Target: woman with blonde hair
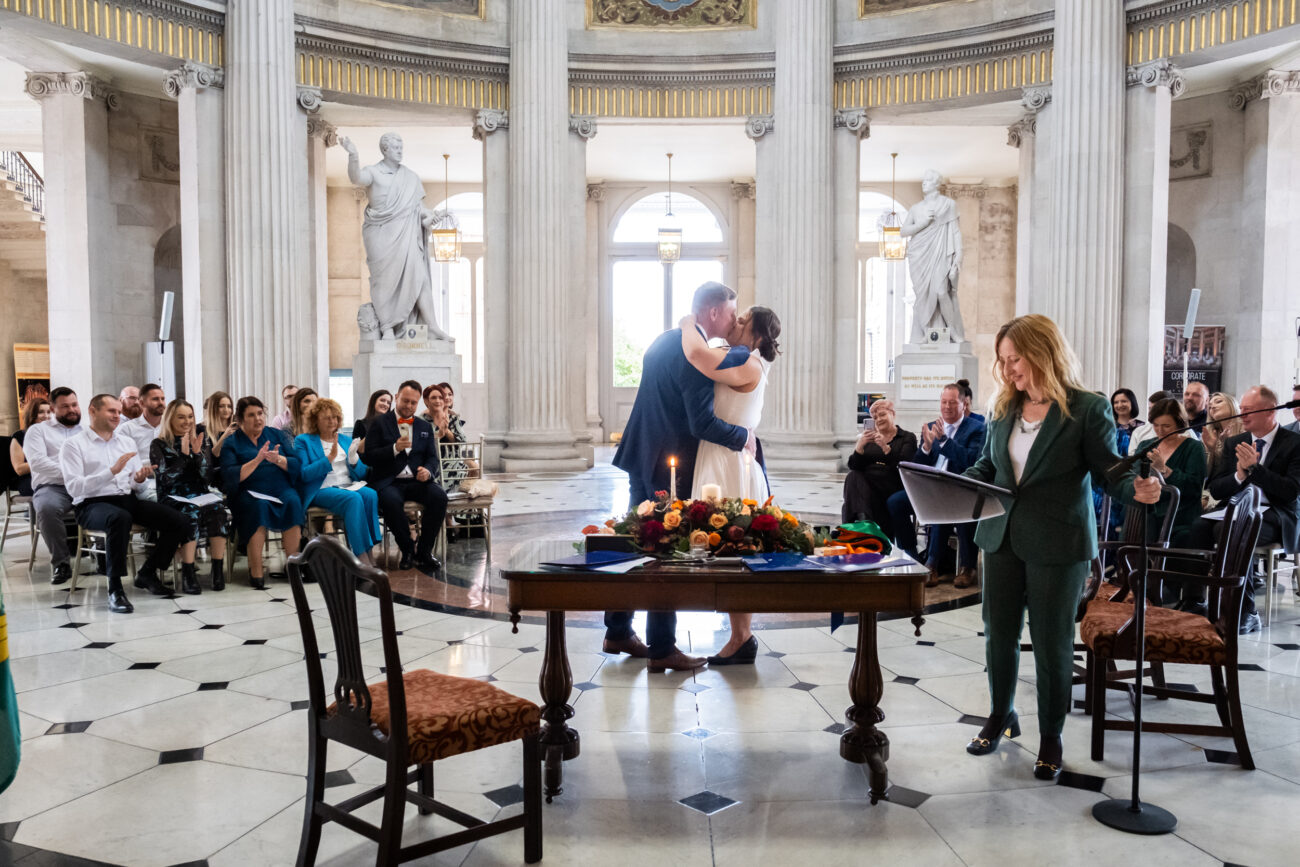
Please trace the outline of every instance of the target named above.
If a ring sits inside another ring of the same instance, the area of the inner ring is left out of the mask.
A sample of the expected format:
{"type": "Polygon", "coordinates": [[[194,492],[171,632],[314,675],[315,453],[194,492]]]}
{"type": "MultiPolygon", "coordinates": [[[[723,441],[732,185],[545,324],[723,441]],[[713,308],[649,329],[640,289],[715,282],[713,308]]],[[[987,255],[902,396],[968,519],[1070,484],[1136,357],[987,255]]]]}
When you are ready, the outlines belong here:
{"type": "Polygon", "coordinates": [[[298,487],[303,504],[325,509],[343,519],[345,536],[350,550],[367,565],[373,565],[370,552],[381,541],[376,490],[367,486],[351,487],[365,477],[368,468],[354,454],[350,455],[351,437],[339,432],[343,422],[342,407],[335,401],[325,398],[313,402],[303,420],[304,431],[295,438],[294,449],[300,466],[298,487]]]}
{"type": "MultiPolygon", "coordinates": [[[[982,457],[965,475],[1016,491],[1005,514],[979,522],[974,540],[985,553],[983,602],[990,709],[986,724],[966,748],[974,756],[995,752],[1003,735],[1018,736],[1020,728],[1014,704],[1023,623],[1027,609],[1035,658],[1040,744],[1034,775],[1040,779],[1056,779],[1063,761],[1062,729],[1071,701],[1075,611],[1092,558],[1097,554],[1097,528],[1092,509],[1090,479],[1101,479],[1120,458],[1115,451],[1115,423],[1108,400],[1081,385],[1076,356],[1054,321],[1034,313],[1003,324],[995,340],[994,380],[998,386],[982,457]]],[[[1105,484],[1110,495],[1125,502],[1156,503],[1161,483],[1155,478],[1139,479],[1129,470],[1120,480],[1105,484]]]]}
{"type": "Polygon", "coordinates": [[[234,402],[230,395],[223,391],[215,391],[204,401],[204,421],[196,426],[197,431],[208,435],[212,442],[213,456],[219,458],[221,447],[227,437],[235,431],[238,427],[234,420],[234,402]]]}
{"type": "Polygon", "coordinates": [[[313,405],[319,398],[318,393],[313,389],[305,387],[298,389],[290,401],[290,428],[288,433],[294,437],[305,432],[306,428],[306,417],[313,405]]]}
{"type": "Polygon", "coordinates": [[[1210,397],[1207,406],[1207,416],[1210,421],[1201,431],[1202,442],[1205,447],[1208,470],[1208,477],[1213,478],[1224,470],[1218,465],[1224,458],[1223,443],[1230,438],[1241,434],[1245,431],[1240,418],[1227,421],[1218,420],[1237,415],[1241,412],[1239,404],[1232,395],[1218,391],[1210,397]]]}

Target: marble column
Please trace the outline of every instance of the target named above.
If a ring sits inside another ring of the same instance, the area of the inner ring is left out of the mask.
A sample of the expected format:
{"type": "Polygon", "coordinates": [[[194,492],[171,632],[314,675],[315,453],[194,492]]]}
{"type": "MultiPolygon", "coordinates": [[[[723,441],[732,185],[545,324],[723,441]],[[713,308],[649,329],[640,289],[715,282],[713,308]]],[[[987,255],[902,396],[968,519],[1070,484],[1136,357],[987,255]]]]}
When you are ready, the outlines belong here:
{"type": "Polygon", "coordinates": [[[1242,250],[1239,312],[1234,327],[1229,326],[1228,339],[1238,341],[1235,369],[1225,371],[1237,385],[1238,393],[1255,384],[1264,383],[1288,400],[1290,385],[1298,380],[1296,319],[1300,316],[1300,293],[1296,287],[1296,274],[1300,272],[1300,162],[1296,158],[1296,142],[1300,140],[1300,71],[1269,70],[1233,91],[1233,104],[1244,111],[1244,172],[1242,194],[1242,250]]]}
{"type": "MultiPolygon", "coordinates": [[[[833,433],[835,390],[827,380],[835,360],[833,332],[835,201],[832,191],[842,180],[835,177],[832,140],[834,4],[779,0],[775,3],[775,109],[780,118],[772,135],[775,158],[760,166],[759,196],[767,183],[774,189],[775,220],[759,240],[774,248],[775,268],[757,272],[756,302],[773,308],[782,319],[782,355],[774,365],[768,386],[761,434],[768,467],[836,470],[840,462],[833,433]]],[[[852,393],[837,397],[851,403],[852,393]]]]}
{"type": "Polygon", "coordinates": [[[484,355],[484,381],[487,386],[488,418],[484,427],[485,461],[490,469],[499,470],[510,414],[509,360],[507,347],[510,339],[510,295],[509,290],[511,250],[509,242],[510,165],[507,111],[483,108],[477,112],[473,124],[473,137],[482,143],[484,191],[484,261],[483,265],[484,355]]]}
{"type": "Polygon", "coordinates": [[[870,135],[870,120],[863,109],[839,110],[834,115],[834,232],[833,245],[834,267],[834,342],[831,393],[838,397],[832,409],[832,422],[836,448],[846,461],[857,440],[856,395],[858,372],[857,356],[859,339],[858,280],[859,195],[861,152],[861,141],[870,135]]]}
{"type": "Polygon", "coordinates": [[[1008,128],[1008,144],[1019,149],[1017,193],[1017,233],[1015,285],[1015,312],[1016,316],[1034,312],[1044,312],[1043,293],[1047,283],[1047,269],[1050,246],[1050,225],[1042,216],[1049,212],[1051,187],[1050,108],[1051,91],[1050,84],[1023,89],[1022,104],[1025,111],[1019,120],[1008,128]]]}
{"type": "Polygon", "coordinates": [[[228,368],[224,136],[221,132],[224,122],[224,70],[188,61],[165,78],[164,91],[177,101],[179,140],[182,271],[183,349],[186,360],[182,395],[196,405],[213,391],[227,389],[228,368]]]}
{"type": "Polygon", "coordinates": [[[1169,206],[1169,173],[1171,101],[1183,92],[1185,84],[1181,71],[1165,58],[1127,69],[1124,182],[1124,232],[1120,375],[1116,384],[1133,389],[1141,398],[1162,387],[1164,327],[1167,321],[1184,321],[1185,311],[1165,311],[1169,206]]]}
{"type": "Polygon", "coordinates": [[[570,417],[569,384],[574,372],[569,369],[566,291],[568,246],[568,128],[567,59],[568,5],[564,0],[536,0],[512,5],[510,19],[510,172],[509,364],[510,416],[502,467],[507,471],[586,468],[575,446],[570,417]]]}
{"type": "Polygon", "coordinates": [[[601,441],[598,404],[598,381],[592,384],[590,374],[594,370],[598,373],[599,345],[598,292],[589,254],[587,161],[586,156],[587,145],[597,132],[597,122],[594,116],[574,116],[569,118],[568,161],[566,191],[566,220],[570,228],[568,240],[570,251],[566,267],[569,280],[565,327],[568,333],[569,416],[577,447],[587,466],[594,464],[594,443],[601,441]],[[590,427],[588,419],[593,393],[597,400],[595,428],[590,427]]]}
{"type": "Polygon", "coordinates": [[[1049,213],[1044,215],[1051,227],[1050,269],[1043,312],[1055,320],[1079,356],[1083,386],[1108,392],[1119,385],[1123,229],[1124,79],[1125,16],[1123,3],[1092,0],[1058,0],[1055,8],[1052,176],[1054,186],[1049,213]]]}
{"type": "Polygon", "coordinates": [[[750,192],[754,200],[754,278],[747,297],[756,301],[760,291],[765,291],[780,258],[780,252],[771,242],[779,211],[776,200],[778,192],[776,176],[780,169],[773,133],[775,127],[772,115],[758,115],[747,118],[745,130],[747,135],[755,144],[755,179],[750,192]]]}
{"type": "Polygon", "coordinates": [[[51,385],[71,387],[81,395],[83,406],[95,392],[117,393],[122,384],[114,382],[116,335],[112,333],[113,275],[96,257],[112,247],[116,214],[110,196],[108,130],[108,101],[117,99],[103,81],[85,72],[28,72],[25,92],[41,104],[45,191],[47,286],[51,385]]]}
{"type": "Polygon", "coordinates": [[[734,263],[733,280],[739,303],[750,303],[754,296],[755,266],[754,259],[756,251],[755,234],[755,185],[753,179],[731,181],[731,192],[734,203],[734,220],[732,236],[731,253],[734,263]]]}
{"type": "Polygon", "coordinates": [[[311,329],[302,326],[303,303],[300,274],[300,242],[306,230],[296,184],[301,175],[304,158],[295,88],[292,0],[229,0],[226,7],[225,53],[226,89],[225,159],[226,165],[228,312],[230,339],[230,392],[236,397],[252,393],[274,408],[283,384],[309,382],[312,376],[311,329]]]}
{"type": "Polygon", "coordinates": [[[312,377],[309,381],[322,394],[328,394],[329,374],[329,334],[328,240],[326,157],[327,148],[337,145],[337,129],[320,115],[321,97],[319,90],[299,87],[298,103],[305,113],[306,153],[305,176],[305,198],[306,230],[304,234],[300,278],[304,281],[306,297],[310,299],[313,328],[311,339],[312,377]]]}

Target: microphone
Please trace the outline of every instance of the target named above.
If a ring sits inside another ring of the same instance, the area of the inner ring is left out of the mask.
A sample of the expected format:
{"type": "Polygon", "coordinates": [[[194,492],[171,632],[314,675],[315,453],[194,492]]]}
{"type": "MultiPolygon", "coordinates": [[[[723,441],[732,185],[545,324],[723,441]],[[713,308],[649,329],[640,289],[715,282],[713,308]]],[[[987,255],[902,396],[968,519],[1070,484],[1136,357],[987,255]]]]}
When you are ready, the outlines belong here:
{"type": "Polygon", "coordinates": [[[1210,423],[1227,421],[1261,413],[1300,408],[1300,399],[1295,399],[1276,406],[1255,410],[1217,419],[1210,419],[1207,414],[1207,420],[1180,428],[1154,440],[1147,445],[1139,448],[1132,456],[1122,457],[1106,469],[1103,474],[1108,484],[1117,484],[1140,462],[1147,461],[1149,453],[1166,439],[1189,430],[1198,429],[1210,423]]]}

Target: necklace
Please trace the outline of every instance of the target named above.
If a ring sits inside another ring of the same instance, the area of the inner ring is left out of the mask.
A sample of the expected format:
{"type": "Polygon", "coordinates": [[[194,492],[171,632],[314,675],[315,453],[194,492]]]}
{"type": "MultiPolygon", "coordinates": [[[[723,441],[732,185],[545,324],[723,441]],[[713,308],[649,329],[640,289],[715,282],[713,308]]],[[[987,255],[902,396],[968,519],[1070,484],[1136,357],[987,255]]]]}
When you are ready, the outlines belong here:
{"type": "Polygon", "coordinates": [[[1050,402],[1050,398],[1045,397],[1040,399],[1029,398],[1027,394],[1025,400],[1029,403],[1036,406],[1040,406],[1048,404],[1050,402]]]}
{"type": "Polygon", "coordinates": [[[1022,434],[1029,434],[1038,431],[1042,426],[1044,419],[1041,419],[1036,422],[1028,423],[1024,420],[1023,415],[1018,413],[1016,418],[1019,429],[1022,434]]]}

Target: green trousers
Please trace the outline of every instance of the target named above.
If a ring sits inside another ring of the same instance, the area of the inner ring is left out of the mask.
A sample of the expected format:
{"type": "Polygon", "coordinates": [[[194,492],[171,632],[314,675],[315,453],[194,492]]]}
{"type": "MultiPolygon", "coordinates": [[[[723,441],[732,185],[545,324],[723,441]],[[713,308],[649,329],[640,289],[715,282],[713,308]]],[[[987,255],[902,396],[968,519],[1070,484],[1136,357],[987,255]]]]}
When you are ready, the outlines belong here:
{"type": "Polygon", "coordinates": [[[1039,731],[1042,736],[1059,736],[1070,708],[1073,671],[1075,620],[1078,600],[1090,567],[1088,560],[1060,566],[1026,563],[1014,554],[1008,539],[997,552],[985,552],[982,608],[986,639],[986,662],[990,693],[990,718],[1004,718],[1013,708],[1018,676],[1021,634],[1027,609],[1036,667],[1039,731]]]}

